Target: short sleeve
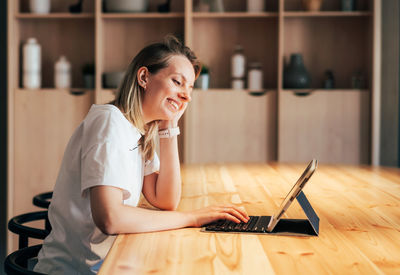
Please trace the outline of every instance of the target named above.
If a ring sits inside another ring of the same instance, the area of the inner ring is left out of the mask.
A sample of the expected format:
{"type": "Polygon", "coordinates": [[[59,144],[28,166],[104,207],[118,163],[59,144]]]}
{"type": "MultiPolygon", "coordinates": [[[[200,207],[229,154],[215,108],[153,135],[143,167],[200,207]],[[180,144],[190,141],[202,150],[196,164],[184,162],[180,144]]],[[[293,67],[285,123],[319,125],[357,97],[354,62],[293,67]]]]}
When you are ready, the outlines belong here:
{"type": "Polygon", "coordinates": [[[160,162],[157,154],[155,153],[154,152],[154,156],[152,160],[149,160],[145,162],[144,169],[144,175],[146,176],[151,174],[157,171],[159,171],[160,167],[160,162]]]}
{"type": "Polygon", "coordinates": [[[129,160],[129,156],[126,156],[127,153],[122,150],[112,143],[108,142],[103,142],[105,143],[93,145],[81,159],[81,192],[83,196],[86,196],[87,190],[92,187],[97,186],[111,186],[119,188],[123,191],[123,199],[126,200],[131,196],[128,187],[131,181],[131,177],[136,175],[131,175],[132,171],[132,164],[129,160]]]}

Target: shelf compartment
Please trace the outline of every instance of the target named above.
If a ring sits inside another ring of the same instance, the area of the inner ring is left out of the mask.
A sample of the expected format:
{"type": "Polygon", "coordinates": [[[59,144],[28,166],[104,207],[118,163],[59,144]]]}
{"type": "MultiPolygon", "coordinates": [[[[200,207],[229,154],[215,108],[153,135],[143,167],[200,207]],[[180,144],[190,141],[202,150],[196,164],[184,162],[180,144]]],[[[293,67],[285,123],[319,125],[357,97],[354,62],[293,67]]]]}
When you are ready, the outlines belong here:
{"type": "Polygon", "coordinates": [[[229,18],[222,20],[197,18],[193,24],[193,42],[193,49],[197,55],[200,61],[210,68],[210,89],[224,89],[231,86],[231,58],[236,44],[240,44],[244,50],[244,54],[247,59],[247,63],[256,61],[261,62],[263,74],[263,87],[275,89],[277,86],[277,66],[278,44],[278,22],[277,18],[244,18],[240,20],[229,18]]]}
{"type": "MultiPolygon", "coordinates": [[[[246,1],[242,0],[225,0],[221,1],[223,2],[224,13],[241,13],[246,12],[247,8],[246,1]]],[[[278,11],[279,1],[281,0],[267,0],[265,6],[266,12],[276,12],[278,11]]],[[[198,0],[193,0],[193,11],[197,13],[198,12],[200,12],[197,8],[196,4],[200,1],[198,0]]],[[[209,12],[212,13],[217,13],[215,12],[209,12]]],[[[207,1],[202,1],[205,2],[207,1]]]]}
{"type": "Polygon", "coordinates": [[[75,95],[81,92],[83,92],[83,94],[89,93],[93,93],[94,91],[93,89],[81,88],[70,88],[64,89],[50,88],[32,89],[28,89],[18,88],[17,91],[22,93],[25,92],[44,93],[56,93],[73,94],[75,95]]]}
{"type": "Polygon", "coordinates": [[[193,14],[193,18],[222,18],[220,19],[227,18],[257,18],[274,17],[278,17],[278,13],[276,12],[261,12],[257,13],[251,12],[194,12],[193,14]]]}
{"type": "MultiPolygon", "coordinates": [[[[69,7],[75,4],[79,1],[77,0],[73,0],[75,1],[69,0],[70,1],[60,0],[51,0],[51,13],[66,13],[69,11],[69,7]]],[[[94,13],[95,8],[95,1],[98,1],[96,0],[85,0],[84,2],[83,0],[82,11],[84,13],[94,13]]],[[[19,12],[22,13],[28,13],[30,12],[29,7],[29,1],[31,0],[12,0],[14,1],[18,1],[19,3],[19,12]]]]}
{"type": "MultiPolygon", "coordinates": [[[[325,12],[331,12],[333,11],[342,12],[341,4],[341,0],[323,0],[322,3],[321,7],[321,11],[325,12]]],[[[284,1],[284,10],[287,11],[301,11],[306,12],[304,8],[303,9],[302,1],[296,0],[281,0],[284,1]]],[[[368,0],[357,0],[356,2],[356,6],[355,10],[358,11],[367,11],[371,10],[372,5],[371,4],[372,1],[368,0]]]]}
{"type": "Polygon", "coordinates": [[[159,13],[153,12],[155,13],[102,13],[101,17],[105,19],[156,19],[161,18],[159,19],[178,18],[182,18],[184,17],[184,13],[177,12],[171,13],[159,13]]]}
{"type": "Polygon", "coordinates": [[[152,20],[128,20],[124,19],[106,20],[103,25],[103,38],[102,42],[103,48],[103,64],[102,73],[116,71],[121,71],[125,70],[131,61],[142,48],[148,44],[161,41],[167,34],[173,34],[181,38],[183,37],[183,32],[184,22],[183,18],[170,18],[172,19],[152,20]],[[154,30],[150,32],[147,30],[154,30]]]}
{"type": "Polygon", "coordinates": [[[360,71],[365,79],[362,88],[369,89],[371,84],[372,59],[371,55],[372,35],[367,26],[371,23],[370,17],[348,17],[339,19],[335,18],[300,18],[292,17],[284,19],[284,38],[283,53],[284,63],[289,64],[291,54],[298,53],[302,54],[305,66],[311,76],[311,88],[322,88],[326,70],[333,71],[336,89],[351,89],[351,78],[356,72],[360,71]]]}
{"type": "MultiPolygon", "coordinates": [[[[73,20],[55,19],[50,24],[45,20],[22,20],[19,25],[20,41],[20,48],[29,37],[35,37],[41,46],[42,51],[42,88],[49,88],[54,87],[54,64],[61,55],[65,55],[71,64],[72,78],[72,83],[73,87],[83,87],[83,78],[82,69],[85,64],[94,62],[94,20],[84,18],[85,22],[73,20]]],[[[22,71],[20,71],[20,86],[22,82],[22,71]]],[[[20,50],[19,58],[22,58],[20,50]]]]}

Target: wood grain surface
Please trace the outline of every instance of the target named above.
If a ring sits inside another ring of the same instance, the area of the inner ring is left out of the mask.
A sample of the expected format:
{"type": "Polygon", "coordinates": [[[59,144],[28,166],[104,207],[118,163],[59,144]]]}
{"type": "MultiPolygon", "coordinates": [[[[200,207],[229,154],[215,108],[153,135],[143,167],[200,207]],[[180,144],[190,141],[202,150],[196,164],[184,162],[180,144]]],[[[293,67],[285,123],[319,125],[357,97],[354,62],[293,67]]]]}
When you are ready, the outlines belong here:
{"type": "MultiPolygon", "coordinates": [[[[118,235],[104,262],[99,274],[398,274],[400,267],[400,169],[374,168],[366,166],[330,166],[321,164],[304,190],[320,219],[320,237],[295,237],[263,235],[220,233],[203,233],[197,228],[188,228],[154,233],[118,235]]],[[[271,164],[199,165],[186,165],[182,167],[183,191],[179,210],[184,211],[221,203],[232,203],[243,206],[250,215],[270,215],[275,211],[286,194],[307,164],[271,164]]],[[[305,217],[296,201],[285,214],[289,218],[300,218],[305,217]]]]}

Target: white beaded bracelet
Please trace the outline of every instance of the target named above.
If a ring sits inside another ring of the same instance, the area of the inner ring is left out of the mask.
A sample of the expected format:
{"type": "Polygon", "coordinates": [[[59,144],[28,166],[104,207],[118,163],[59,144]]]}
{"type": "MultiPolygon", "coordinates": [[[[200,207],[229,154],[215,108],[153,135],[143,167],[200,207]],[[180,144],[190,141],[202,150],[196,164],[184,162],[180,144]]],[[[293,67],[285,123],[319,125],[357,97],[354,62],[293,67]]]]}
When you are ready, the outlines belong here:
{"type": "Polygon", "coordinates": [[[161,130],[157,133],[159,134],[159,138],[171,138],[180,134],[180,130],[179,127],[174,127],[176,128],[170,128],[163,130],[161,130]]]}

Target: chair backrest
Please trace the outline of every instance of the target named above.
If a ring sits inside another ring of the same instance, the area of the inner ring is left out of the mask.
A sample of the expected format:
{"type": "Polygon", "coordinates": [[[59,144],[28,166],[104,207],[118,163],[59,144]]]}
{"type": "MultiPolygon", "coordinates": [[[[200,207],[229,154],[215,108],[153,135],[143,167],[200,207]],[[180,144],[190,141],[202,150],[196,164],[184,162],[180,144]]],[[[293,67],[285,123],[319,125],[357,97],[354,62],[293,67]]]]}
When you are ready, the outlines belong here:
{"type": "Polygon", "coordinates": [[[49,205],[50,205],[51,199],[53,195],[53,192],[47,192],[39,194],[35,196],[34,196],[33,200],[33,204],[38,207],[46,209],[48,209],[49,205]]]}
{"type": "Polygon", "coordinates": [[[4,262],[4,269],[7,274],[20,275],[24,274],[33,275],[40,275],[44,273],[35,272],[29,269],[28,268],[28,261],[34,258],[36,258],[42,246],[42,244],[23,248],[16,251],[7,256],[4,262]]]}
{"type": "Polygon", "coordinates": [[[43,239],[47,237],[51,230],[51,226],[48,220],[48,211],[40,211],[36,212],[32,212],[16,216],[11,219],[8,224],[8,228],[10,231],[19,235],[19,249],[21,249],[28,246],[28,238],[43,239]],[[35,228],[24,225],[24,223],[35,221],[39,220],[45,220],[45,228],[43,229],[35,228]]]}

